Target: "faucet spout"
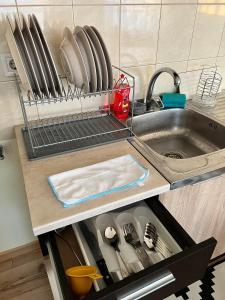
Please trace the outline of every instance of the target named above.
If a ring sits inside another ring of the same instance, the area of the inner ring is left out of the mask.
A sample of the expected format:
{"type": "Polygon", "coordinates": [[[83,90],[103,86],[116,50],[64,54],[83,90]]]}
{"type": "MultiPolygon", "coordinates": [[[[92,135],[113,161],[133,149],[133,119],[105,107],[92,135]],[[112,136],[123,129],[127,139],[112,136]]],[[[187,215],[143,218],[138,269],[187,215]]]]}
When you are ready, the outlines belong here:
{"type": "Polygon", "coordinates": [[[155,84],[156,81],[160,74],[164,73],[164,72],[168,73],[173,77],[174,81],[174,85],[176,88],[176,93],[180,93],[180,86],[181,80],[177,72],[171,68],[165,67],[156,71],[153,75],[149,83],[148,90],[147,89],[146,104],[147,110],[149,110],[151,103],[152,98],[153,96],[153,92],[155,84]]]}

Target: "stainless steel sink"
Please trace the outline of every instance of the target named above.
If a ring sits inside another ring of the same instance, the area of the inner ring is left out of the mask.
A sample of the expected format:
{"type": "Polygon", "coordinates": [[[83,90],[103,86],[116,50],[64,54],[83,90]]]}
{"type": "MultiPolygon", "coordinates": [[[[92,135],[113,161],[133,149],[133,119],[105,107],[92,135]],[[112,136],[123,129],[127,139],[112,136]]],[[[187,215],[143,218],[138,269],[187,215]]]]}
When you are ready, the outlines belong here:
{"type": "Polygon", "coordinates": [[[209,118],[193,110],[175,109],[171,109],[143,115],[133,118],[133,133],[143,142],[159,154],[174,159],[183,159],[190,158],[213,152],[225,148],[225,127],[209,118]]]}
{"type": "MultiPolygon", "coordinates": [[[[171,109],[142,115],[133,118],[132,129],[135,136],[130,142],[149,162],[153,164],[158,171],[171,183],[171,189],[188,184],[194,183],[220,175],[225,173],[225,126],[220,121],[213,119],[206,115],[191,109],[171,109]]],[[[131,120],[128,120],[128,125],[130,125],[131,120]]]]}

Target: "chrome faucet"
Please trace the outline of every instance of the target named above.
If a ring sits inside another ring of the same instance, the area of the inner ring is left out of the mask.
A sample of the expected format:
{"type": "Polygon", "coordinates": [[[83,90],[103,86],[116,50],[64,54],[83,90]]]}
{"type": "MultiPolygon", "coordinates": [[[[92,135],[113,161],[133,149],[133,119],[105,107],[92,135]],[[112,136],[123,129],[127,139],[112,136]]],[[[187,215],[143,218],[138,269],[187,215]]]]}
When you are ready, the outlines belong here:
{"type": "Polygon", "coordinates": [[[173,77],[174,81],[174,85],[176,88],[176,93],[180,93],[180,86],[181,80],[177,72],[171,68],[165,67],[156,71],[153,75],[149,83],[148,89],[146,97],[146,107],[147,111],[149,111],[153,103],[154,106],[156,102],[157,104],[158,99],[154,99],[153,92],[154,87],[157,79],[160,74],[165,72],[170,74],[173,77]]]}

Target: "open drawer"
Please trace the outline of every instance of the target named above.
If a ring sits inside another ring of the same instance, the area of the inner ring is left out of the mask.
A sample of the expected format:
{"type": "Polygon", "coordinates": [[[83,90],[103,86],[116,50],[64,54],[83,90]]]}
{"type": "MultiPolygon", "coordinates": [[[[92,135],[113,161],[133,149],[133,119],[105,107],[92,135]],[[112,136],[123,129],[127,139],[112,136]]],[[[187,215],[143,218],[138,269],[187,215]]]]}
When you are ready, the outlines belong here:
{"type": "MultiPolygon", "coordinates": [[[[176,245],[175,249],[181,249],[177,253],[123,279],[103,288],[97,291],[93,289],[89,295],[85,299],[90,300],[95,299],[104,300],[108,299],[112,300],[163,299],[172,294],[180,290],[190,284],[202,278],[207,267],[216,244],[216,240],[211,238],[197,245],[158,200],[157,196],[144,201],[144,205],[147,205],[158,220],[166,230],[176,245]]],[[[55,281],[58,288],[57,299],[76,299],[71,290],[65,275],[65,268],[75,265],[74,260],[74,256],[70,249],[65,252],[66,244],[60,243],[58,237],[53,231],[42,236],[40,240],[42,245],[43,255],[49,254],[51,261],[55,276],[55,281]]],[[[75,230],[77,236],[73,233],[70,241],[78,253],[82,253],[86,261],[91,261],[90,254],[90,249],[88,250],[82,241],[83,239],[81,232],[78,228],[79,224],[75,230]],[[79,241],[82,249],[78,249],[79,241]]],[[[129,208],[125,207],[123,210],[129,208]]],[[[141,201],[139,204],[143,204],[141,201]]]]}

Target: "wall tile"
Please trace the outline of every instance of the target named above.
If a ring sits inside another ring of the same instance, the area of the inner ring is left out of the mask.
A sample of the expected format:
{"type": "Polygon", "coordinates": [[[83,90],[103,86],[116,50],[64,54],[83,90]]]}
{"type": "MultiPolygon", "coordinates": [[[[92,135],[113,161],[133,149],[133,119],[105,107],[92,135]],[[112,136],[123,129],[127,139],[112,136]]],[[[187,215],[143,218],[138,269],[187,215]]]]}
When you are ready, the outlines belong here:
{"type": "Polygon", "coordinates": [[[188,58],[189,53],[194,21],[196,12],[196,5],[184,5],[186,6],[178,5],[167,5],[162,7],[161,22],[160,26],[159,39],[157,61],[158,63],[184,60],[188,58]]]}
{"type": "Polygon", "coordinates": [[[88,5],[97,4],[103,4],[101,5],[108,4],[106,5],[111,4],[120,4],[120,0],[73,0],[74,5],[80,4],[81,5],[86,5],[90,4],[88,5]]]}
{"type": "Polygon", "coordinates": [[[161,4],[161,0],[121,0],[121,4],[161,4]]]}
{"type": "Polygon", "coordinates": [[[197,3],[198,0],[162,0],[162,4],[172,4],[170,3],[175,4],[186,4],[197,3]]]}
{"type": "Polygon", "coordinates": [[[0,123],[0,140],[13,138],[14,136],[14,131],[13,126],[16,125],[23,123],[22,115],[21,111],[20,106],[17,89],[15,83],[16,82],[0,82],[0,110],[1,114],[0,123]]]}
{"type": "Polygon", "coordinates": [[[210,3],[214,4],[213,3],[217,4],[220,3],[224,3],[224,0],[198,0],[198,3],[204,3],[204,4],[209,3],[212,4],[210,3]]]}
{"type": "Polygon", "coordinates": [[[192,60],[188,61],[188,66],[187,70],[190,71],[194,70],[203,69],[204,67],[206,68],[211,67],[216,65],[216,58],[207,58],[209,59],[204,59],[192,60]]]}
{"type": "Polygon", "coordinates": [[[188,65],[187,70],[189,71],[185,74],[182,74],[182,78],[184,83],[185,83],[184,88],[184,92],[187,94],[192,95],[196,93],[196,91],[201,73],[201,70],[204,68],[214,67],[216,64],[216,58],[211,58],[207,59],[203,59],[193,60],[188,61],[188,65]]]}
{"type": "Polygon", "coordinates": [[[17,4],[20,5],[40,5],[38,6],[45,5],[72,5],[72,0],[17,0],[17,4]]]}
{"type": "Polygon", "coordinates": [[[0,6],[4,6],[7,5],[5,6],[10,5],[16,5],[16,4],[15,0],[1,0],[0,2],[0,6]]]}
{"type": "Polygon", "coordinates": [[[135,76],[135,99],[140,99],[145,98],[148,85],[149,82],[155,70],[155,66],[153,65],[150,65],[146,66],[134,67],[126,68],[123,69],[132,75],[135,76]]]}
{"type": "Polygon", "coordinates": [[[196,92],[197,87],[198,85],[199,79],[201,72],[200,70],[192,70],[194,71],[189,71],[182,73],[180,73],[181,81],[181,87],[180,91],[186,95],[187,99],[191,99],[196,92]]]}
{"type": "Polygon", "coordinates": [[[219,50],[219,47],[223,30],[225,17],[224,18],[225,12],[225,6],[219,5],[199,5],[198,10],[195,29],[194,30],[192,46],[190,55],[190,59],[206,58],[211,57],[216,57],[219,50]]]}
{"type": "Polygon", "coordinates": [[[35,14],[43,31],[52,53],[59,72],[60,73],[62,72],[61,67],[61,63],[59,57],[59,47],[61,43],[62,39],[63,31],[66,26],[73,29],[73,13],[71,7],[67,6],[19,6],[19,12],[25,15],[31,14],[35,14]]]}
{"type": "Polygon", "coordinates": [[[222,80],[220,90],[225,89],[225,56],[221,57],[218,57],[216,63],[217,67],[218,67],[217,71],[219,72],[222,77],[222,80]]]}
{"type": "Polygon", "coordinates": [[[120,11],[119,6],[74,6],[74,15],[75,25],[83,26],[86,25],[93,25],[98,29],[104,40],[110,55],[113,64],[118,65],[119,63],[119,15],[120,11]],[[88,10],[88,15],[87,13],[88,10]]]}
{"type": "Polygon", "coordinates": [[[160,12],[160,6],[156,5],[140,5],[135,6],[122,6],[121,19],[121,66],[134,66],[141,65],[154,64],[156,60],[157,43],[158,35],[160,12]]]}
{"type": "Polygon", "coordinates": [[[222,37],[219,51],[218,56],[225,56],[225,26],[224,28],[222,37]]]}

